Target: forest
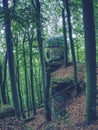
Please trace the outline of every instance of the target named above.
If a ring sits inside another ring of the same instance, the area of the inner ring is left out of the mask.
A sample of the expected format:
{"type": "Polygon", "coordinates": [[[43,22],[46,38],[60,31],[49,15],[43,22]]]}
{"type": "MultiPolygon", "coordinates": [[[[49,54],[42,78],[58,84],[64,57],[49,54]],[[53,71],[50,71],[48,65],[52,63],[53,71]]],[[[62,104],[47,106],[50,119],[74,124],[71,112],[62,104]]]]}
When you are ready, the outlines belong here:
{"type": "Polygon", "coordinates": [[[98,59],[97,55],[98,43],[98,1],[96,0],[28,0],[0,0],[0,130],[81,130],[98,130],[98,71],[98,59]]]}

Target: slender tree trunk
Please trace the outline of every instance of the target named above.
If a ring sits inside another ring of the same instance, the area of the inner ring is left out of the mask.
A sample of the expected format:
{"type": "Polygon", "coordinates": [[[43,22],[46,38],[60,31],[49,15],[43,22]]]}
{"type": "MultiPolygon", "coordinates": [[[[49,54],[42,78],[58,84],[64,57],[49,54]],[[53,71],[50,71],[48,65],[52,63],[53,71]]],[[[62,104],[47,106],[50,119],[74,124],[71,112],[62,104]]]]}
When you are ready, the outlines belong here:
{"type": "Polygon", "coordinates": [[[21,94],[20,81],[20,73],[18,72],[20,72],[19,68],[19,64],[18,51],[18,38],[16,38],[16,43],[15,41],[16,49],[16,77],[18,85],[18,87],[19,99],[21,112],[22,117],[25,118],[25,116],[26,115],[22,114],[23,110],[23,103],[21,94]]]}
{"type": "MultiPolygon", "coordinates": [[[[24,66],[24,71],[25,75],[24,73],[25,77],[25,80],[26,90],[25,94],[26,92],[26,100],[27,110],[30,110],[29,109],[29,98],[28,93],[28,89],[27,76],[27,66],[26,61],[25,48],[24,44],[25,42],[25,35],[24,33],[23,46],[23,52],[24,66]]],[[[28,112],[28,116],[30,116],[30,115],[29,111],[28,112]]]]}
{"type": "Polygon", "coordinates": [[[7,98],[7,102],[10,106],[11,102],[9,96],[9,92],[7,82],[6,85],[6,94],[7,98]]]}
{"type": "Polygon", "coordinates": [[[46,113],[46,117],[47,121],[49,118],[51,121],[51,117],[50,113],[51,115],[50,103],[48,99],[49,99],[49,95],[50,83],[50,71],[51,73],[50,68],[49,70],[47,65],[46,68],[46,77],[45,75],[46,80],[46,84],[45,87],[46,85],[45,90],[45,101],[46,113]]]}
{"type": "Polygon", "coordinates": [[[79,50],[80,49],[77,43],[76,47],[77,51],[77,61],[80,62],[79,50]]]}
{"type": "MultiPolygon", "coordinates": [[[[41,76],[40,76],[40,67],[38,68],[38,66],[36,66],[36,63],[34,63],[34,69],[35,71],[34,71],[34,80],[35,80],[35,84],[36,84],[36,92],[37,92],[37,96],[38,96],[39,108],[42,102],[42,87],[41,87],[41,81],[40,80],[41,80],[41,76]],[[37,72],[37,69],[38,69],[38,72],[37,72]]],[[[40,65],[39,65],[40,66],[40,65]]]]}
{"type": "Polygon", "coordinates": [[[32,47],[33,37],[30,38],[30,34],[28,32],[29,43],[30,57],[30,80],[31,90],[32,100],[33,106],[34,116],[36,113],[35,100],[34,96],[34,92],[33,79],[33,65],[32,61],[33,61],[32,51],[32,47]]]}
{"type": "MultiPolygon", "coordinates": [[[[41,87],[41,75],[40,75],[40,67],[39,68],[36,66],[36,63],[34,63],[34,70],[36,71],[34,72],[34,78],[36,83],[36,91],[37,91],[38,99],[39,99],[39,104],[41,104],[43,100],[42,95],[43,92],[42,92],[42,87],[41,87]],[[38,68],[38,72],[37,72],[37,68],[38,68]],[[38,74],[38,78],[37,78],[37,74],[38,74]]],[[[40,66],[40,65],[39,65],[40,66]]]]}
{"type": "MultiPolygon", "coordinates": [[[[2,94],[2,66],[0,61],[0,97],[2,98],[0,100],[2,100],[3,103],[3,94],[2,94]]],[[[1,102],[1,101],[0,102],[1,102]]]]}
{"type": "Polygon", "coordinates": [[[39,87],[40,99],[40,103],[42,103],[43,99],[42,90],[41,83],[41,79],[40,68],[39,69],[39,87]]]}
{"type": "Polygon", "coordinates": [[[64,43],[64,64],[66,68],[68,65],[68,53],[67,40],[66,30],[65,19],[65,8],[63,8],[62,11],[62,17],[63,29],[64,43]]]}
{"type": "MultiPolygon", "coordinates": [[[[6,81],[7,67],[7,50],[5,55],[4,62],[4,77],[2,81],[1,87],[2,101],[3,104],[7,104],[6,91],[6,87],[5,89],[6,85],[6,81]]],[[[1,75],[1,77],[2,77],[2,76],[1,75]]]]}
{"type": "Polygon", "coordinates": [[[18,96],[16,83],[15,76],[15,70],[14,63],[13,48],[12,40],[11,25],[10,12],[8,6],[8,0],[3,0],[4,15],[5,30],[6,39],[7,51],[8,56],[9,70],[11,85],[12,92],[13,102],[15,110],[17,116],[20,117],[20,112],[19,105],[18,96]]]}
{"type": "Polygon", "coordinates": [[[75,53],[73,40],[72,35],[72,28],[70,16],[71,16],[69,6],[69,0],[65,0],[66,4],[66,10],[67,14],[68,26],[69,32],[69,36],[71,47],[72,58],[74,67],[74,82],[77,82],[77,71],[76,60],[75,53]]]}
{"type": "MultiPolygon", "coordinates": [[[[41,19],[40,8],[40,4],[39,0],[36,0],[36,15],[37,15],[36,19],[37,33],[37,37],[39,49],[40,55],[41,67],[42,71],[41,69],[42,75],[43,86],[44,94],[44,99],[45,101],[48,97],[47,98],[48,94],[46,97],[46,94],[48,90],[47,88],[46,90],[47,86],[45,86],[45,69],[46,71],[45,66],[44,57],[43,48],[42,41],[42,37],[41,30],[42,32],[41,27],[41,19]]],[[[46,104],[48,102],[45,102],[45,107],[46,120],[49,121],[51,120],[51,113],[47,113],[49,112],[47,109],[47,105],[49,104],[46,104]]]]}
{"type": "Polygon", "coordinates": [[[36,91],[38,99],[38,103],[40,104],[40,93],[39,92],[40,90],[38,82],[36,75],[37,74],[39,74],[35,72],[34,77],[35,84],[36,88],[36,91]]]}
{"type": "Polygon", "coordinates": [[[83,6],[83,15],[85,35],[85,47],[86,53],[85,51],[86,55],[86,120],[88,124],[92,123],[93,121],[97,119],[96,108],[96,49],[95,34],[94,17],[93,4],[93,0],[82,0],[83,6]]]}

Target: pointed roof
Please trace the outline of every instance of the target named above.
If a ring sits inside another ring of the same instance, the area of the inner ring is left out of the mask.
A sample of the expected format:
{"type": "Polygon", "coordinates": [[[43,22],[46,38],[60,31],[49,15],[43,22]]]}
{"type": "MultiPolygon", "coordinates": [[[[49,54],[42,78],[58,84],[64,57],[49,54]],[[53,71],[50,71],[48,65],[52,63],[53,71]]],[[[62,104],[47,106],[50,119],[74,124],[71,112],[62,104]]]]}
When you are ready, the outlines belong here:
{"type": "Polygon", "coordinates": [[[63,46],[64,40],[63,36],[53,36],[48,39],[47,40],[45,46],[46,47],[54,47],[63,46]]]}

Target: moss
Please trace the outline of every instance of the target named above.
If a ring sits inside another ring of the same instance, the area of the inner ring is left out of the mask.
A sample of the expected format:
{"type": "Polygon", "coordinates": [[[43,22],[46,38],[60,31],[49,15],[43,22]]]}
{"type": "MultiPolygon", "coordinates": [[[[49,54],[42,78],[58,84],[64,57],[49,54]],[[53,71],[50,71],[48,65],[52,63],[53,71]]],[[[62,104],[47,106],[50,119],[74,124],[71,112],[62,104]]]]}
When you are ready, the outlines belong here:
{"type": "Polygon", "coordinates": [[[73,78],[65,77],[60,77],[62,78],[53,77],[52,75],[51,80],[51,88],[54,87],[61,85],[66,86],[64,87],[72,85],[74,81],[73,82],[73,78]]]}
{"type": "Polygon", "coordinates": [[[51,83],[50,92],[52,96],[56,96],[54,95],[58,94],[55,98],[57,99],[55,100],[62,101],[63,101],[69,97],[71,92],[72,92],[73,88],[71,88],[67,90],[68,87],[73,85],[73,83],[74,83],[72,78],[64,78],[66,77],[58,78],[54,78],[53,76],[51,83]],[[65,91],[66,90],[68,91],[65,91]]]}

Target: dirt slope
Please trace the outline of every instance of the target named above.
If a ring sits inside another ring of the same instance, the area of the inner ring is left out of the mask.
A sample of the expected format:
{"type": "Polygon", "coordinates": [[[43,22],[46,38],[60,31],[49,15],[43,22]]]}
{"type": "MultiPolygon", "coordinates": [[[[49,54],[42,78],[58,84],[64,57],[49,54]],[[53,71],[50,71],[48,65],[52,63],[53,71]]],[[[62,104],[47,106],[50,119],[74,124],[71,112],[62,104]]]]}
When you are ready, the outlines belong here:
{"type": "MultiPolygon", "coordinates": [[[[58,120],[52,120],[51,122],[47,122],[45,121],[44,112],[43,108],[38,110],[36,117],[36,119],[34,121],[29,123],[32,128],[32,130],[98,130],[98,121],[96,121],[91,125],[86,125],[85,120],[85,100],[86,102],[85,92],[82,92],[80,96],[76,98],[77,97],[74,97],[68,100],[67,103],[66,108],[65,108],[67,112],[67,118],[58,120]]],[[[58,70],[53,73],[54,76],[59,77],[72,77],[73,73],[73,68],[74,67],[70,66],[66,68],[63,67],[65,66],[61,66],[58,70]]],[[[85,80],[85,66],[80,64],[78,64],[78,80],[82,80],[81,79],[85,80]]]]}
{"type": "MultiPolygon", "coordinates": [[[[34,120],[32,120],[29,122],[25,124],[28,125],[31,127],[31,130],[98,130],[98,121],[96,121],[91,125],[87,126],[85,122],[85,100],[86,102],[85,92],[82,92],[80,96],[76,98],[77,97],[74,97],[68,100],[65,108],[67,112],[67,114],[65,118],[63,119],[55,120],[49,121],[51,122],[46,122],[44,115],[44,109],[42,108],[38,109],[34,120]]],[[[13,120],[9,119],[11,122],[7,120],[0,120],[0,130],[5,130],[9,130],[9,129],[7,129],[7,125],[9,125],[10,124],[10,130],[22,130],[21,127],[25,129],[23,124],[23,127],[22,127],[22,123],[14,123],[12,122],[15,122],[13,118],[13,120]],[[6,125],[6,129],[4,129],[1,127],[2,123],[5,127],[6,125]],[[13,126],[12,128],[11,125],[13,126]],[[14,127],[13,125],[14,124],[14,127]]],[[[73,67],[71,66],[67,68],[64,68],[62,65],[58,70],[53,73],[54,76],[60,77],[64,76],[68,76],[68,77],[73,75],[73,67]]],[[[85,69],[84,65],[82,65],[78,64],[78,80],[80,79],[84,79],[85,77],[85,69]]],[[[15,118],[16,121],[17,122],[17,119],[15,118]]]]}

